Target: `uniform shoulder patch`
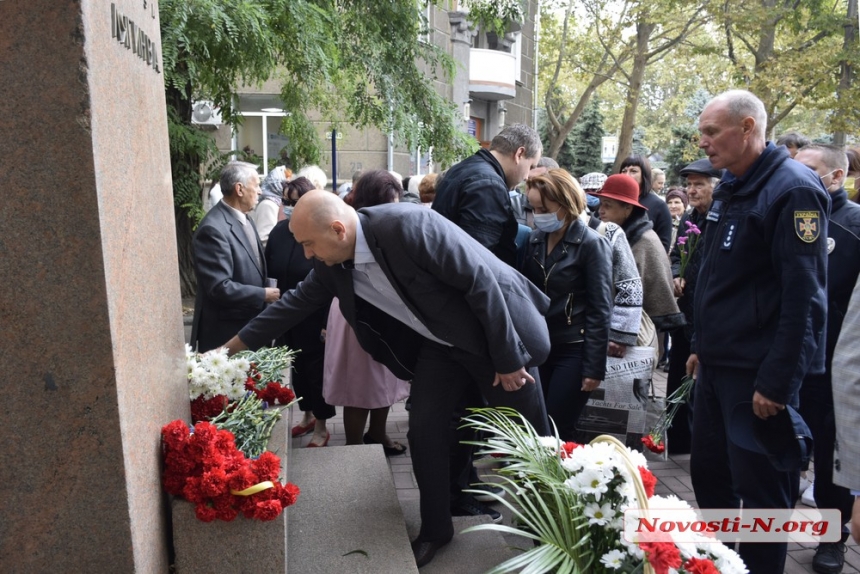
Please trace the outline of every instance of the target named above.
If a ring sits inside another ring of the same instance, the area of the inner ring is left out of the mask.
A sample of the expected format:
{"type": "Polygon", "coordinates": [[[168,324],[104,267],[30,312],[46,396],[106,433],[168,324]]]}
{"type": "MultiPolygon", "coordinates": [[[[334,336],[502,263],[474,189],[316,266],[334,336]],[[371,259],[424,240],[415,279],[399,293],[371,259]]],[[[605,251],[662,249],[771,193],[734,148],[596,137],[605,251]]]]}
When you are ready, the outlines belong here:
{"type": "Polygon", "coordinates": [[[794,227],[797,235],[804,243],[813,243],[819,238],[821,229],[821,219],[819,211],[794,211],[794,227]]]}

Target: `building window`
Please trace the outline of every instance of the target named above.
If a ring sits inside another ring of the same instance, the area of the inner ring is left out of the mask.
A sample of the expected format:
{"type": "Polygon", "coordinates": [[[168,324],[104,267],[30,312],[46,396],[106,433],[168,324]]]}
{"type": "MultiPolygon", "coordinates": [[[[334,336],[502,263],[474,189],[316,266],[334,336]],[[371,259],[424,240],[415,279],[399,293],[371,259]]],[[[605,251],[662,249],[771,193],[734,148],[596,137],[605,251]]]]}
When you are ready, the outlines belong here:
{"type": "Polygon", "coordinates": [[[429,0],[418,0],[419,5],[419,9],[421,16],[420,29],[418,38],[419,42],[429,44],[431,40],[430,34],[431,26],[431,15],[432,5],[429,0]]]}
{"type": "Polygon", "coordinates": [[[280,133],[280,127],[281,119],[287,115],[282,109],[283,105],[277,95],[265,94],[239,94],[238,99],[238,107],[243,120],[233,137],[232,150],[237,153],[241,150],[252,156],[245,158],[259,165],[258,171],[264,176],[275,166],[284,164],[287,159],[285,149],[289,142],[288,138],[280,133]]]}
{"type": "Polygon", "coordinates": [[[515,40],[511,47],[511,52],[515,59],[515,82],[522,84],[524,81],[522,77],[522,60],[523,38],[521,32],[514,32],[515,40]]]}

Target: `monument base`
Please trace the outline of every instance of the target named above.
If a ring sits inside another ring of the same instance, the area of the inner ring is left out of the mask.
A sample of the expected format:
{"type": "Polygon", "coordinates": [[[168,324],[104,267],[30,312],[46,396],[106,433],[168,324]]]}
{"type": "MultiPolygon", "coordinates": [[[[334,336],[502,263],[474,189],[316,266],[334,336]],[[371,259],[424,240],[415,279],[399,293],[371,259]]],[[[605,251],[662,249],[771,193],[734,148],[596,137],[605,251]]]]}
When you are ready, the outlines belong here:
{"type": "MultiPolygon", "coordinates": [[[[241,573],[256,574],[262,572],[287,573],[287,561],[288,507],[273,521],[248,520],[241,515],[231,522],[216,520],[207,524],[196,518],[194,504],[174,497],[171,502],[176,574],[236,574],[241,573]]],[[[281,419],[274,427],[268,449],[280,457],[282,466],[281,480],[287,482],[290,445],[291,409],[285,409],[281,419]]]]}

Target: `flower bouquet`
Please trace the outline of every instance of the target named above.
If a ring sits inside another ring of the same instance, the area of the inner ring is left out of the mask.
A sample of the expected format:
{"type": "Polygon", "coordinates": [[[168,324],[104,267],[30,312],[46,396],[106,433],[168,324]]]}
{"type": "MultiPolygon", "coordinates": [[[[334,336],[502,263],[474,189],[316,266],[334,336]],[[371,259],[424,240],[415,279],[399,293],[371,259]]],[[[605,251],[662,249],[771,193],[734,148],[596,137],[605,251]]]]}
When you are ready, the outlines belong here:
{"type": "Polygon", "coordinates": [[[665,409],[660,415],[657,422],[647,435],[642,438],[642,442],[650,451],[660,454],[665,451],[665,440],[667,431],[671,427],[675,416],[681,405],[687,402],[696,380],[689,376],[685,376],[682,380],[680,386],[667,399],[667,405],[665,409]]]}
{"type": "Polygon", "coordinates": [[[701,237],[701,232],[700,228],[690,221],[686,219],[685,224],[686,229],[683,236],[678,237],[677,242],[679,249],[680,257],[679,278],[683,279],[688,265],[701,237]]]}
{"type": "Polygon", "coordinates": [[[241,512],[246,518],[267,521],[276,519],[283,509],[294,504],[299,494],[299,488],[291,483],[284,485],[279,482],[280,459],[272,452],[262,452],[256,459],[250,459],[237,447],[233,433],[219,429],[212,423],[201,421],[191,428],[182,420],[175,420],[162,428],[164,463],[163,485],[167,492],[195,504],[195,514],[200,521],[209,522],[214,520],[233,521],[241,512]]]}
{"type": "Polygon", "coordinates": [[[195,504],[195,516],[206,523],[215,520],[232,521],[240,512],[249,519],[274,520],[283,509],[295,502],[300,489],[292,484],[283,485],[278,481],[281,465],[280,457],[266,450],[274,427],[281,416],[281,411],[295,402],[295,396],[291,389],[279,383],[282,371],[290,366],[294,352],[285,348],[268,348],[253,352],[243,352],[229,358],[223,348],[196,355],[186,344],[186,358],[193,427],[180,420],[171,422],[162,429],[164,464],[163,484],[167,492],[195,504]],[[282,404],[283,408],[273,408],[274,403],[282,404]]]}
{"type": "Polygon", "coordinates": [[[285,347],[265,348],[255,351],[244,351],[228,358],[226,347],[218,348],[202,354],[195,353],[190,346],[186,344],[186,361],[193,422],[211,419],[224,411],[230,403],[237,401],[248,391],[252,391],[261,399],[270,404],[288,405],[296,399],[292,390],[279,383],[282,371],[291,365],[295,352],[285,347]]]}
{"type": "Polygon", "coordinates": [[[522,536],[534,542],[533,547],[495,567],[487,574],[497,574],[522,570],[534,573],[631,573],[638,572],[666,574],[670,571],[692,574],[745,573],[747,569],[736,553],[715,539],[687,533],[685,540],[698,536],[695,542],[675,542],[667,533],[655,538],[633,532],[633,538],[625,537],[625,525],[648,517],[649,508],[683,509],[695,517],[695,512],[681,499],[653,495],[656,479],[647,468],[647,462],[642,454],[603,434],[588,445],[562,442],[558,437],[542,437],[513,409],[476,409],[464,420],[466,426],[485,433],[487,441],[475,444],[482,447],[482,453],[497,451],[508,465],[498,470],[507,497],[490,495],[512,511],[515,525],[481,524],[465,531],[494,530],[522,536]]]}

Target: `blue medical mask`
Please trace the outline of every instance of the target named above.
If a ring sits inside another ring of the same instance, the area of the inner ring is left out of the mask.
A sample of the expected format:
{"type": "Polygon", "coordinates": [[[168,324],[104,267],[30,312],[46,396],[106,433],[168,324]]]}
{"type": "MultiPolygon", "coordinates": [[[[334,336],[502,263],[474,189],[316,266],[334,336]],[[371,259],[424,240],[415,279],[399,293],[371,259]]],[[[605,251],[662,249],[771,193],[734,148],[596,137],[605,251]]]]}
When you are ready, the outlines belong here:
{"type": "Polygon", "coordinates": [[[534,214],[534,223],[537,228],[538,229],[546,233],[551,233],[563,228],[565,221],[557,219],[557,212],[542,214],[534,214]]]}

